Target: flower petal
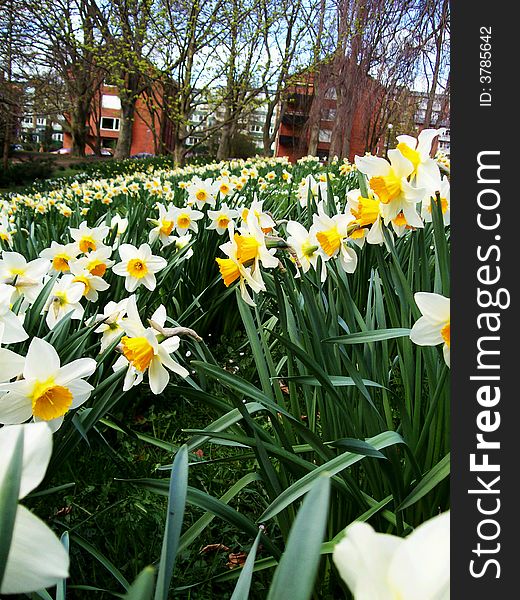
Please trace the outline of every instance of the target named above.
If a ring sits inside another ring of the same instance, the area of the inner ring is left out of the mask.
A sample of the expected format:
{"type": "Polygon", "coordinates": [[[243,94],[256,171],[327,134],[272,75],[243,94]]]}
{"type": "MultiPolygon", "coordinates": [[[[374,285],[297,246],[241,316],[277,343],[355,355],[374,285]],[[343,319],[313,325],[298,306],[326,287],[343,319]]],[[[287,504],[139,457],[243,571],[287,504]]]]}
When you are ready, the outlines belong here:
{"type": "Polygon", "coordinates": [[[357,600],[394,600],[395,597],[387,582],[387,572],[395,551],[404,543],[402,539],[390,535],[376,533],[370,525],[360,522],[355,522],[347,528],[345,537],[334,547],[333,560],[342,578],[347,584],[357,600]]]}
{"type": "Polygon", "coordinates": [[[443,342],[440,325],[433,323],[426,317],[421,317],[413,326],[410,332],[410,340],[417,345],[426,346],[434,346],[443,342]]]}
{"type": "Polygon", "coordinates": [[[450,570],[450,514],[447,512],[430,519],[415,529],[397,549],[391,562],[388,573],[389,581],[402,600],[416,600],[420,598],[435,600],[449,600],[450,570]]]}
{"type": "Polygon", "coordinates": [[[22,506],[19,506],[16,515],[12,541],[7,561],[5,574],[0,591],[3,594],[9,594],[31,592],[46,588],[55,585],[62,579],[68,577],[69,557],[65,549],[57,537],[46,524],[22,506]]]}
{"type": "Polygon", "coordinates": [[[440,323],[444,323],[450,320],[450,299],[438,294],[425,292],[417,292],[414,296],[415,301],[423,316],[440,323]]]}
{"type": "Polygon", "coordinates": [[[43,381],[47,380],[50,376],[54,376],[60,369],[60,360],[58,354],[52,345],[40,338],[33,338],[30,344],[26,358],[23,375],[26,380],[39,380],[43,381]]]}

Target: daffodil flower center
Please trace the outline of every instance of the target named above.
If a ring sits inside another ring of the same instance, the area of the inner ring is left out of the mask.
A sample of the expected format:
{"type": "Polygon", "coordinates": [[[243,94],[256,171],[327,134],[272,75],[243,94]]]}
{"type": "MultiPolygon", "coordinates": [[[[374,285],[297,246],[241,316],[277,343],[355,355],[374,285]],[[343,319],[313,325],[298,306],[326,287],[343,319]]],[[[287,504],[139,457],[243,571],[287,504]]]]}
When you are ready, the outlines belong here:
{"type": "Polygon", "coordinates": [[[441,335],[445,343],[449,348],[450,346],[450,322],[448,322],[441,330],[441,335]]]}
{"type": "Polygon", "coordinates": [[[91,237],[89,236],[85,236],[87,237],[82,238],[79,243],[79,247],[81,252],[86,253],[90,251],[91,250],[96,250],[96,244],[95,240],[91,237]]]}
{"type": "Polygon", "coordinates": [[[53,268],[57,271],[59,271],[64,272],[69,270],[68,256],[63,254],[58,254],[53,258],[52,262],[53,268]]]}
{"type": "Polygon", "coordinates": [[[225,284],[227,288],[235,281],[240,278],[240,271],[238,265],[231,259],[225,259],[217,258],[215,259],[219,266],[219,270],[225,284]]]}
{"type": "Polygon", "coordinates": [[[228,224],[229,224],[230,220],[227,216],[219,216],[217,220],[218,227],[223,229],[227,228],[228,224]]]}
{"type": "Polygon", "coordinates": [[[33,389],[32,398],[32,412],[35,417],[48,421],[64,415],[69,409],[72,403],[73,397],[72,393],[67,387],[55,384],[55,379],[51,377],[45,381],[36,383],[33,389]]]}
{"type": "Polygon", "coordinates": [[[197,200],[203,202],[207,200],[207,196],[208,196],[206,191],[202,189],[198,190],[195,196],[197,200]]]}
{"type": "Polygon", "coordinates": [[[369,182],[370,187],[377,195],[381,202],[387,204],[400,195],[401,191],[401,181],[392,171],[388,176],[382,176],[372,177],[369,182]]]}
{"type": "Polygon", "coordinates": [[[164,235],[169,236],[171,233],[173,229],[174,223],[171,221],[163,220],[160,229],[160,233],[164,235]]]}
{"type": "Polygon", "coordinates": [[[91,275],[96,276],[103,277],[106,272],[107,268],[106,264],[100,261],[93,261],[95,262],[91,263],[88,269],[91,274],[91,275]]]}
{"type": "Polygon", "coordinates": [[[139,279],[145,277],[148,272],[148,269],[144,261],[140,259],[132,259],[128,261],[127,269],[128,273],[133,277],[139,279]]]}
{"type": "Polygon", "coordinates": [[[186,214],[181,214],[177,219],[177,225],[181,228],[188,228],[191,222],[191,221],[190,217],[186,214]]]}
{"type": "Polygon", "coordinates": [[[379,215],[379,201],[377,200],[360,197],[358,200],[358,205],[357,210],[351,208],[351,213],[356,219],[356,221],[360,227],[366,227],[366,226],[374,223],[377,219],[379,215]]]}
{"type": "Polygon", "coordinates": [[[254,260],[258,255],[258,248],[260,247],[260,243],[252,236],[242,236],[235,234],[234,238],[237,245],[237,258],[239,262],[243,264],[251,260],[254,260]]]}
{"type": "Polygon", "coordinates": [[[88,279],[84,276],[77,276],[73,279],[73,283],[75,282],[79,282],[83,284],[85,289],[84,288],[83,295],[85,296],[88,294],[91,289],[91,287],[88,279]]]}
{"type": "Polygon", "coordinates": [[[128,360],[138,371],[143,372],[148,368],[154,356],[154,349],[146,337],[135,337],[131,338],[124,336],[121,340],[124,355],[128,360]]]}
{"type": "Polygon", "coordinates": [[[341,245],[341,237],[338,231],[336,225],[330,229],[316,233],[316,237],[322,248],[327,255],[331,256],[336,253],[339,249],[341,245]]]}
{"type": "Polygon", "coordinates": [[[221,184],[219,189],[221,193],[221,194],[226,195],[229,193],[230,189],[228,185],[226,184],[221,184]]]}

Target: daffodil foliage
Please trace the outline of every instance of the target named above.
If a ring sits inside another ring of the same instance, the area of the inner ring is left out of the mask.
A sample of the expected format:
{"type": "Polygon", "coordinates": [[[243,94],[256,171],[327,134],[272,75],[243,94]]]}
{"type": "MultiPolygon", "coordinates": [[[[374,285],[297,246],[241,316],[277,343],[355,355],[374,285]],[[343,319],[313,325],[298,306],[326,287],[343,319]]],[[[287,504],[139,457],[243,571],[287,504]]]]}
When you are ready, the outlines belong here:
{"type": "MultiPolygon", "coordinates": [[[[135,402],[143,387],[174,402],[201,402],[220,414],[214,423],[202,423],[187,441],[187,452],[198,452],[210,445],[225,445],[230,451],[229,498],[220,501],[195,488],[177,489],[177,496],[233,524],[244,545],[255,543],[236,589],[248,588],[254,570],[277,566],[272,589],[303,565],[308,565],[306,589],[325,581],[335,590],[347,590],[364,599],[373,584],[382,598],[410,597],[403,573],[420,579],[421,564],[400,562],[405,549],[429,537],[412,534],[402,544],[399,538],[449,506],[449,362],[450,338],[449,283],[450,164],[445,156],[431,154],[438,131],[424,130],[417,138],[402,134],[386,157],[368,155],[324,164],[310,156],[290,165],[285,159],[254,158],[179,168],[149,168],[109,179],[71,180],[64,187],[49,184],[37,192],[4,194],[0,201],[0,434],[15,445],[21,423],[46,422],[48,429],[28,428],[24,436],[53,434],[53,452],[45,440],[49,477],[65,466],[74,447],[87,442],[93,428],[113,428],[131,435],[131,424],[115,425],[108,415],[135,402]],[[247,336],[255,370],[248,374],[215,360],[208,342],[237,328],[247,336]],[[256,524],[226,503],[255,481],[261,481],[263,509],[256,524]],[[399,537],[384,539],[388,548],[374,564],[380,571],[372,583],[364,578],[365,560],[379,544],[374,528],[399,537]],[[254,470],[236,482],[233,462],[247,450],[254,470]],[[369,520],[373,529],[352,528],[333,557],[339,572],[331,571],[333,550],[349,523],[369,520]],[[326,517],[313,529],[305,516],[315,503],[326,517]],[[331,493],[317,482],[324,477],[330,479],[331,493]],[[302,563],[294,560],[292,547],[303,553],[302,563]],[[313,551],[305,559],[304,535],[313,551]],[[254,561],[262,539],[263,556],[254,561]],[[352,571],[357,560],[364,568],[352,571]]],[[[176,552],[193,542],[212,519],[198,522],[180,536],[181,522],[168,523],[159,576],[161,594],[167,592],[176,552]]],[[[48,577],[25,579],[15,553],[7,561],[5,590],[30,591],[66,576],[61,566],[49,570],[48,577]]],[[[436,537],[427,560],[439,560],[436,598],[446,597],[445,542],[436,537]]],[[[134,482],[155,492],[173,496],[169,478],[134,482]]],[[[181,482],[188,479],[185,455],[175,468],[181,482]]],[[[148,437],[147,442],[175,450],[170,441],[148,437]]],[[[152,585],[146,570],[135,586],[152,585]]],[[[18,519],[13,540],[20,540],[18,519]]],[[[13,493],[13,512],[20,496],[13,493]]]]}

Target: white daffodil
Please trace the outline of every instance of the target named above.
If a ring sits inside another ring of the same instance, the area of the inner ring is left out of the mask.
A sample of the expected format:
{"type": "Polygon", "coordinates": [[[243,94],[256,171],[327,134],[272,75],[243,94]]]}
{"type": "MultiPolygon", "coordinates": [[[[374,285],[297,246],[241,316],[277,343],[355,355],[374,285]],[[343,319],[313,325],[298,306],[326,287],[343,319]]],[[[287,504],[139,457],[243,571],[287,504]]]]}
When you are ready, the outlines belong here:
{"type": "Polygon", "coordinates": [[[60,427],[67,412],[80,406],[88,399],[94,388],[83,379],[94,373],[96,366],[95,360],[88,358],[77,359],[61,367],[59,357],[53,346],[39,338],[33,338],[28,350],[23,369],[23,379],[14,382],[0,384],[0,391],[8,392],[0,398],[0,424],[20,424],[31,418],[37,421],[47,421],[54,432],[60,427]]]}
{"type": "Polygon", "coordinates": [[[173,207],[172,214],[175,228],[178,235],[184,235],[190,230],[196,233],[199,230],[196,221],[201,219],[204,215],[202,212],[195,210],[188,206],[183,208],[173,207]]]}
{"type": "MultiPolygon", "coordinates": [[[[232,222],[228,226],[230,241],[220,246],[220,249],[226,254],[227,258],[216,258],[220,273],[226,287],[228,287],[234,282],[239,280],[241,295],[245,302],[251,306],[256,306],[247,289],[246,284],[256,293],[265,290],[265,284],[261,276],[261,272],[259,268],[253,270],[251,266],[244,266],[244,256],[247,256],[247,242],[242,241],[240,247],[238,241],[242,237],[234,233],[234,227],[232,222]]],[[[248,261],[252,264],[256,264],[256,255],[258,246],[249,242],[252,246],[250,253],[251,255],[248,261]]]]}
{"type": "Polygon", "coordinates": [[[80,251],[85,254],[93,250],[96,250],[103,245],[103,241],[109,232],[109,227],[104,225],[92,228],[88,227],[86,221],[83,221],[78,228],[70,228],[70,234],[73,239],[78,245],[80,251]]]}
{"type": "Polygon", "coordinates": [[[313,224],[311,228],[311,233],[315,236],[323,251],[323,257],[325,261],[337,256],[339,257],[340,263],[345,272],[353,273],[357,266],[357,255],[355,250],[347,246],[349,217],[345,214],[339,214],[329,217],[325,212],[323,203],[321,200],[318,205],[318,213],[313,215],[313,224]]]}
{"type": "Polygon", "coordinates": [[[309,270],[311,266],[316,270],[318,265],[318,259],[321,255],[322,260],[321,263],[321,281],[325,281],[327,273],[323,252],[317,239],[314,233],[309,232],[299,223],[295,221],[289,221],[286,226],[288,235],[287,244],[292,247],[296,255],[297,260],[304,274],[309,270]]]}
{"type": "Polygon", "coordinates": [[[102,352],[124,333],[122,325],[127,313],[127,307],[128,299],[126,298],[117,303],[112,301],[108,302],[104,309],[102,314],[98,314],[95,319],[96,322],[103,321],[94,331],[97,333],[102,333],[100,352],[102,352]]]}
{"type": "Polygon", "coordinates": [[[110,258],[112,254],[112,248],[107,246],[102,246],[95,250],[88,253],[87,255],[71,261],[70,263],[72,271],[72,265],[77,265],[90,272],[91,275],[99,277],[103,277],[108,269],[116,263],[112,260],[110,258]]]}
{"type": "Polygon", "coordinates": [[[147,220],[155,226],[149,233],[148,241],[150,245],[154,243],[159,238],[163,246],[168,245],[171,241],[170,237],[175,225],[173,211],[174,208],[171,204],[167,209],[163,204],[157,203],[156,207],[157,207],[159,214],[157,219],[149,219],[147,220]]]}
{"type": "MultiPolygon", "coordinates": [[[[54,586],[61,580],[68,577],[69,556],[61,542],[48,526],[23,506],[17,505],[12,536],[0,590],[0,594],[20,594],[33,592],[54,586]]],[[[0,462],[0,490],[5,482],[6,472],[14,454],[18,439],[22,439],[22,469],[18,500],[22,499],[42,482],[52,453],[52,432],[46,423],[31,423],[23,425],[13,425],[0,429],[0,454],[3,458],[0,462]]]]}
{"type": "Polygon", "coordinates": [[[23,327],[22,320],[10,310],[12,299],[16,289],[12,286],[1,283],[0,286],[0,325],[2,333],[0,337],[0,343],[9,344],[17,343],[26,340],[28,336],[23,327]]]}
{"type": "MultiPolygon", "coordinates": [[[[25,360],[24,357],[8,349],[0,347],[0,383],[7,382],[21,374],[23,370],[25,360]]],[[[0,322],[0,343],[2,343],[4,333],[4,324],[0,322]]],[[[2,392],[0,392],[1,397],[2,392]]]]}
{"type": "Polygon", "coordinates": [[[215,203],[215,197],[218,192],[215,184],[211,178],[201,179],[196,175],[187,186],[188,198],[187,202],[189,205],[196,204],[199,209],[205,206],[209,206],[213,207],[215,203]]]}
{"type": "Polygon", "coordinates": [[[352,190],[347,193],[347,203],[345,210],[350,219],[348,224],[349,238],[360,247],[363,247],[365,241],[370,244],[382,244],[384,241],[383,229],[380,207],[380,201],[369,193],[369,198],[362,197],[360,189],[352,190]]]}
{"type": "Polygon", "coordinates": [[[221,199],[226,198],[232,194],[234,190],[235,186],[228,176],[223,176],[215,181],[215,187],[216,187],[221,199]]]}
{"type": "Polygon", "coordinates": [[[425,292],[417,292],[414,296],[415,301],[422,315],[411,329],[410,336],[411,341],[418,345],[427,346],[434,346],[443,343],[443,353],[446,364],[450,368],[450,299],[438,294],[425,292]]]}
{"type": "Polygon", "coordinates": [[[24,256],[16,252],[9,252],[3,251],[0,263],[0,282],[14,287],[13,301],[23,295],[31,303],[35,301],[43,286],[43,278],[48,272],[50,266],[49,261],[44,258],[40,258],[27,262],[24,256]]]}
{"type": "Polygon", "coordinates": [[[116,239],[114,245],[114,249],[119,244],[121,236],[125,233],[128,227],[129,222],[127,218],[122,218],[117,214],[112,217],[110,224],[110,230],[116,229],[116,239]]]}
{"type": "Polygon", "coordinates": [[[214,211],[208,210],[207,214],[211,222],[206,229],[211,230],[216,230],[219,235],[224,234],[227,230],[229,223],[233,222],[238,216],[238,211],[229,208],[226,203],[223,203],[219,210],[214,211]]]}
{"type": "Polygon", "coordinates": [[[258,225],[264,234],[273,233],[276,225],[272,217],[268,213],[263,210],[263,201],[259,201],[255,198],[251,203],[249,208],[243,208],[240,213],[242,221],[245,223],[246,231],[249,230],[253,217],[255,217],[258,225]]]}
{"type": "Polygon", "coordinates": [[[89,270],[83,268],[79,261],[71,263],[71,272],[74,276],[72,280],[73,283],[79,282],[84,285],[83,295],[89,300],[95,302],[98,300],[98,292],[107,290],[110,286],[109,284],[100,277],[92,274],[89,270]]]}
{"type": "Polygon", "coordinates": [[[2,215],[0,218],[0,241],[6,244],[10,247],[12,247],[13,240],[12,237],[16,230],[13,229],[6,216],[2,215]]]}
{"type": "Polygon", "coordinates": [[[441,130],[435,129],[424,129],[419,134],[417,138],[407,135],[403,135],[397,136],[398,145],[397,150],[406,158],[411,162],[414,168],[410,176],[410,182],[415,183],[418,188],[423,188],[429,196],[435,192],[435,184],[440,177],[439,168],[436,161],[431,156],[432,144],[435,138],[440,134],[441,130]]]}
{"type": "Polygon", "coordinates": [[[300,204],[303,208],[307,206],[309,195],[318,203],[320,200],[324,200],[327,196],[327,182],[317,182],[311,173],[309,175],[300,181],[298,188],[298,197],[300,204]]]}
{"type": "Polygon", "coordinates": [[[80,254],[78,243],[70,243],[65,245],[52,241],[51,246],[40,252],[40,257],[50,260],[52,266],[51,271],[65,273],[69,272],[69,262],[75,259],[80,254]]]}
{"type": "Polygon", "coordinates": [[[419,526],[405,539],[390,535],[375,532],[371,526],[362,522],[356,522],[345,529],[345,535],[334,548],[333,559],[341,577],[346,582],[353,594],[355,600],[449,600],[450,568],[450,513],[446,512],[427,521],[419,526]]]}
{"type": "Polygon", "coordinates": [[[46,322],[50,330],[69,313],[72,312],[71,319],[79,320],[83,317],[84,309],[80,303],[85,287],[83,283],[79,282],[74,282],[74,276],[70,274],[66,274],[57,281],[53,287],[45,304],[44,311],[47,311],[46,322]]]}
{"type": "Polygon", "coordinates": [[[121,258],[121,262],[116,264],[112,269],[115,274],[125,277],[125,287],[127,291],[133,292],[142,284],[151,291],[155,290],[156,284],[155,274],[167,266],[167,262],[164,258],[153,255],[148,244],[143,244],[138,248],[130,244],[123,244],[117,249],[121,258]]]}
{"type": "MultiPolygon", "coordinates": [[[[184,378],[188,376],[189,372],[172,358],[171,354],[179,348],[180,338],[176,336],[168,337],[159,343],[160,332],[152,327],[145,328],[141,321],[134,296],[128,298],[127,311],[127,317],[122,324],[126,334],[121,340],[121,348],[123,355],[114,365],[114,370],[127,366],[123,390],[127,390],[141,381],[143,374],[147,372],[151,391],[155,394],[160,394],[168,384],[170,376],[167,369],[168,369],[184,378]]],[[[152,316],[150,320],[161,328],[166,324],[166,310],[162,304],[152,316]]]]}
{"type": "Polygon", "coordinates": [[[416,209],[416,203],[423,199],[426,191],[422,188],[417,188],[411,185],[407,179],[414,172],[414,167],[411,161],[404,157],[398,149],[388,151],[390,162],[380,157],[371,156],[355,157],[356,165],[359,171],[368,176],[370,188],[377,196],[381,203],[380,210],[387,227],[391,222],[398,235],[403,231],[398,227],[423,227],[423,222],[416,209]]]}
{"type": "MultiPolygon", "coordinates": [[[[448,179],[445,175],[441,181],[434,186],[439,193],[444,225],[450,225],[450,184],[448,179]]],[[[426,222],[432,222],[432,197],[426,197],[422,203],[421,215],[426,222]]]]}

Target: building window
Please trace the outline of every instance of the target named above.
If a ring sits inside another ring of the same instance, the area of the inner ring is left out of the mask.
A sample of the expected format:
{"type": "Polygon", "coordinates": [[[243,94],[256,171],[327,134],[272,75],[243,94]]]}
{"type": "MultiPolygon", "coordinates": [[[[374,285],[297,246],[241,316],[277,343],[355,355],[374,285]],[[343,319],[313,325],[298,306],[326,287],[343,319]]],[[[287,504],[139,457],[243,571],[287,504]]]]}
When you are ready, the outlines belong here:
{"type": "Polygon", "coordinates": [[[33,123],[33,119],[30,117],[24,117],[23,122],[23,123],[27,125],[31,125],[31,127],[33,123]]]}
{"type": "Polygon", "coordinates": [[[44,117],[38,117],[36,121],[37,123],[37,125],[46,125],[46,118],[44,117]]]}
{"type": "Polygon", "coordinates": [[[55,133],[53,134],[52,135],[52,139],[56,141],[63,142],[63,134],[61,133],[55,133]]]}
{"type": "Polygon", "coordinates": [[[101,120],[101,125],[100,123],[101,129],[107,130],[118,131],[119,131],[120,127],[120,119],[116,118],[108,117],[102,117],[101,120]]]}
{"type": "Polygon", "coordinates": [[[102,99],[102,107],[108,109],[121,110],[121,102],[119,97],[115,95],[111,95],[103,94],[102,99]]]}
{"type": "Polygon", "coordinates": [[[328,130],[320,129],[319,134],[319,142],[330,143],[332,131],[328,130]]]}

